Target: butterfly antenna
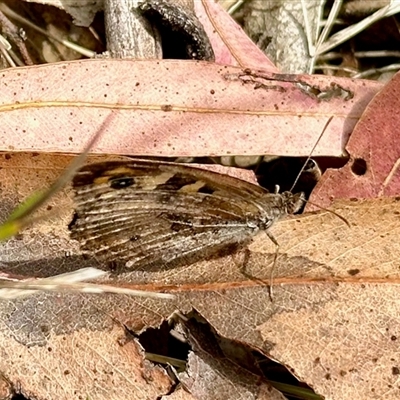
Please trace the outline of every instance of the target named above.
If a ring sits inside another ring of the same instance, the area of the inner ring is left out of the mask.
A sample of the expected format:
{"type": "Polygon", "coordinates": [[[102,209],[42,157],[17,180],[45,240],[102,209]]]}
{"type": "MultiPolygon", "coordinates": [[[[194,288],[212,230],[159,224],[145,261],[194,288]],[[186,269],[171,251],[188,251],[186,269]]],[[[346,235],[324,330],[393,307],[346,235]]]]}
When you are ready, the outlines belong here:
{"type": "Polygon", "coordinates": [[[334,215],[340,219],[344,222],[345,222],[348,227],[352,227],[351,226],[347,219],[345,218],[339,214],[329,209],[319,205],[315,203],[308,200],[304,200],[304,202],[306,202],[314,206],[315,206],[324,211],[326,211],[334,215]]]}
{"type": "Polygon", "coordinates": [[[321,133],[313,147],[310,153],[297,176],[290,190],[290,192],[292,192],[299,179],[301,175],[305,169],[307,165],[307,164],[311,158],[313,153],[315,149],[322,137],[333,118],[333,116],[331,116],[326,123],[321,133]]]}

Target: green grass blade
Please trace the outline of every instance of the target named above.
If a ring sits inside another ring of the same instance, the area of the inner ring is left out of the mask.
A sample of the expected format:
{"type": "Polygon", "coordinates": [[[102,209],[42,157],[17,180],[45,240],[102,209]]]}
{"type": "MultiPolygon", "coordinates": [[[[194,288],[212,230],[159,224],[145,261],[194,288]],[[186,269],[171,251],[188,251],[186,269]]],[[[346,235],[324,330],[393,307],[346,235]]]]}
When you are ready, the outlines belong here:
{"type": "Polygon", "coordinates": [[[87,145],[83,152],[78,156],[74,158],[70,165],[64,171],[58,179],[46,190],[35,192],[13,210],[9,217],[0,227],[0,240],[5,240],[17,234],[22,229],[33,222],[32,214],[42,206],[54,195],[67,185],[84,163],[89,152],[101,136],[105,129],[109,124],[112,117],[111,113],[105,120],[87,145]]]}

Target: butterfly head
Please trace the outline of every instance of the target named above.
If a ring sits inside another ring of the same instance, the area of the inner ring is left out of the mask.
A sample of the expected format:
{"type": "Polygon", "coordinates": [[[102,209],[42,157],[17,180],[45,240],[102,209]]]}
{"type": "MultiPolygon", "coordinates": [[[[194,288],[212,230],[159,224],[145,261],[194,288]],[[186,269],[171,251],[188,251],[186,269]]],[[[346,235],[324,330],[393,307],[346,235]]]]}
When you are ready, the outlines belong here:
{"type": "Polygon", "coordinates": [[[301,192],[294,194],[292,192],[286,191],[281,193],[276,192],[276,193],[267,193],[263,202],[261,216],[259,220],[258,229],[267,230],[278,220],[287,215],[296,213],[301,209],[305,202],[305,196],[303,192],[301,192]]]}
{"type": "Polygon", "coordinates": [[[284,209],[286,214],[293,214],[297,212],[301,209],[304,204],[306,200],[305,197],[305,193],[301,192],[294,194],[288,191],[286,191],[281,194],[282,200],[282,205],[284,209]]]}

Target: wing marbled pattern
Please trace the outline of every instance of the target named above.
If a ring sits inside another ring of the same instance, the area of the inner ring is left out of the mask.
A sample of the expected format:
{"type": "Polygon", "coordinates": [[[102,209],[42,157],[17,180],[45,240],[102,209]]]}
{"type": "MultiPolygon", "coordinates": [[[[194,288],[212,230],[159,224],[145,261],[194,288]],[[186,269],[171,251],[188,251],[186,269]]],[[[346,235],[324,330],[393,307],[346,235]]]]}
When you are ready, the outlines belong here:
{"type": "Polygon", "coordinates": [[[77,205],[74,218],[70,225],[71,237],[80,241],[82,250],[105,258],[124,260],[130,268],[139,268],[154,265],[169,267],[200,260],[213,255],[232,245],[236,246],[249,240],[260,229],[267,229],[272,222],[285,212],[282,204],[282,195],[268,194],[260,187],[238,179],[197,168],[171,163],[142,160],[132,160],[124,162],[106,162],[89,165],[81,169],[74,179],[73,184],[76,195],[75,201],[77,205]]]}

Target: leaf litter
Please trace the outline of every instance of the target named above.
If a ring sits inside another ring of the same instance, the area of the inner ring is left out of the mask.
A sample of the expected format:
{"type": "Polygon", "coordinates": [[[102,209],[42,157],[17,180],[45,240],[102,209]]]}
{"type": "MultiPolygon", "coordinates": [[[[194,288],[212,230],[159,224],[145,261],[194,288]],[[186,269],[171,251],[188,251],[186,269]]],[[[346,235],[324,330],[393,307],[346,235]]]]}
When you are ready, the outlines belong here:
{"type": "MultiPolygon", "coordinates": [[[[283,245],[278,267],[277,283],[281,300],[270,304],[263,297],[266,287],[238,275],[238,261],[229,257],[212,262],[152,276],[144,271],[120,279],[128,282],[131,278],[136,286],[149,288],[163,287],[179,295],[178,306],[184,312],[196,307],[222,335],[256,346],[289,366],[299,378],[313,383],[313,387],[327,398],[369,398],[372,393],[384,393],[386,398],[398,398],[395,383],[397,366],[389,355],[395,353],[397,308],[396,291],[398,250],[396,246],[397,204],[395,199],[374,199],[364,202],[349,201],[332,207],[352,223],[352,229],[343,229],[343,224],[324,212],[297,218],[280,223],[274,232],[283,245]],[[354,394],[354,381],[370,381],[354,394]],[[355,342],[357,353],[351,352],[355,342]]],[[[111,365],[118,365],[124,378],[131,378],[132,370],[124,370],[127,354],[122,354],[126,343],[133,343],[128,354],[139,353],[138,346],[121,326],[120,322],[134,331],[140,331],[149,326],[156,326],[173,311],[171,305],[151,300],[140,302],[106,294],[99,303],[92,295],[38,294],[32,297],[3,303],[2,319],[3,345],[6,366],[18,355],[21,361],[16,370],[5,369],[12,382],[21,380],[16,371],[31,367],[33,358],[41,361],[40,368],[44,375],[51,371],[51,382],[55,395],[61,398],[80,394],[72,389],[79,380],[79,371],[69,374],[67,349],[76,344],[71,362],[85,365],[85,373],[91,371],[83,392],[98,395],[89,382],[98,377],[99,353],[111,365]],[[54,358],[58,360],[66,359],[58,369],[54,369],[54,358]],[[67,384],[57,386],[66,376],[67,384]],[[88,360],[91,353],[94,360],[88,360]]],[[[70,193],[64,190],[63,196],[55,198],[53,206],[65,204],[62,220],[53,225],[44,221],[6,244],[2,250],[4,266],[22,276],[45,276],[52,270],[62,271],[93,262],[82,259],[68,239],[65,229],[72,207],[71,202],[61,203],[57,201],[70,193]]],[[[259,279],[265,279],[271,262],[272,252],[265,239],[253,242],[247,267],[259,279]]],[[[5,171],[4,207],[15,206],[15,198],[23,198],[20,192],[33,185],[37,177],[34,168],[30,174],[23,170],[24,182],[17,190],[11,185],[21,173],[11,178],[10,170],[5,171]]],[[[144,392],[129,379],[122,379],[125,385],[119,393],[107,393],[115,398],[144,392]]],[[[41,380],[21,381],[25,395],[40,393],[41,380]]],[[[105,366],[98,386],[114,391],[115,380],[110,386],[105,366]]],[[[352,105],[359,108],[356,120],[366,106],[358,102],[352,105]]],[[[41,178],[38,172],[37,188],[43,187],[41,178]]],[[[380,85],[375,84],[371,98],[380,85]]],[[[147,371],[141,375],[150,378],[147,371]]]]}

